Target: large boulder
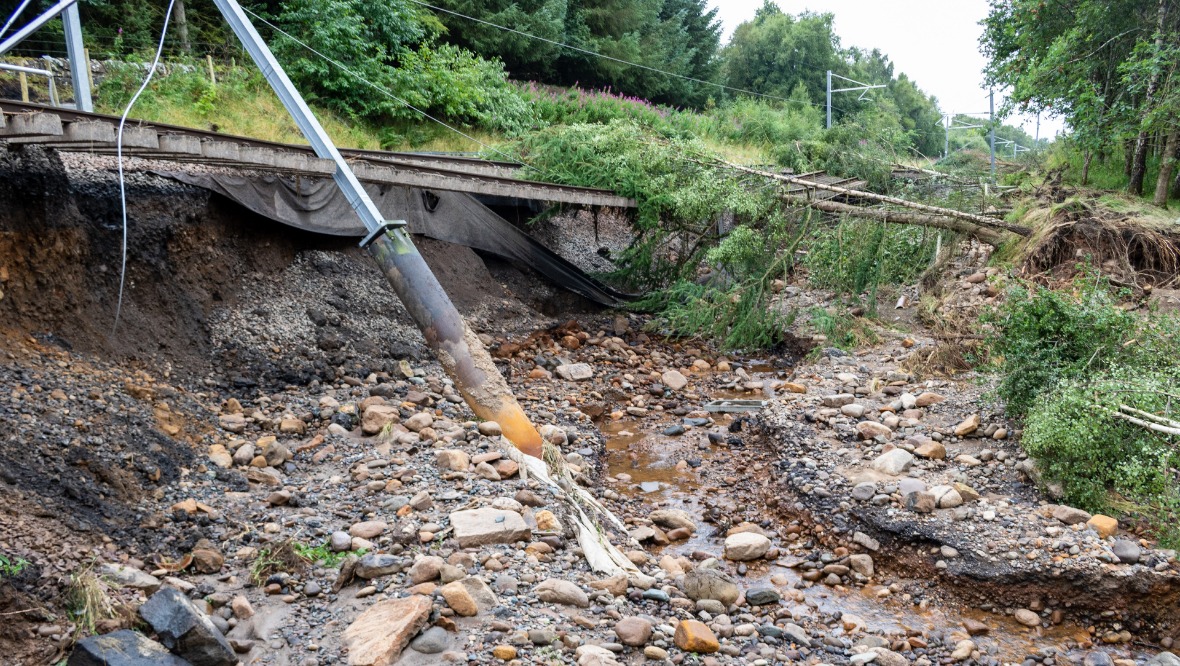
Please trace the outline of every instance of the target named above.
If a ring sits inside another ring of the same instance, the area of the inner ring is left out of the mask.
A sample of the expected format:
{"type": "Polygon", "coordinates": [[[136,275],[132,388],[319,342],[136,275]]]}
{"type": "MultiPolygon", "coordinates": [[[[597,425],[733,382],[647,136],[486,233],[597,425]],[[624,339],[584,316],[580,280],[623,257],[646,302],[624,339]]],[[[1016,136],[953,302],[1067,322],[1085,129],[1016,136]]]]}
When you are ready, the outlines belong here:
{"type": "Polygon", "coordinates": [[[484,508],[454,512],[449,515],[455,538],[461,548],[467,548],[502,543],[506,544],[529,539],[532,533],[520,514],[514,511],[503,510],[484,507],[484,508]]]}
{"type": "Polygon", "coordinates": [[[728,536],[725,541],[725,558],[734,561],[748,561],[760,559],[766,555],[772,545],[770,539],[763,535],[755,532],[743,532],[728,536]]]}
{"type": "Polygon", "coordinates": [[[432,606],[430,597],[415,595],[405,598],[382,601],[370,607],[355,620],[344,632],[344,639],[349,648],[348,659],[349,666],[388,666],[396,662],[408,643],[427,624],[432,606]]]}
{"type": "Polygon", "coordinates": [[[736,603],[740,593],[739,588],[730,576],[718,570],[707,569],[696,569],[687,573],[680,585],[687,597],[695,601],[705,599],[718,601],[727,606],[736,603]]]}
{"type": "Polygon", "coordinates": [[[88,637],[77,643],[67,662],[67,666],[190,666],[189,663],[172,654],[161,644],[131,630],[122,630],[103,635],[88,637]]]}
{"type": "Polygon", "coordinates": [[[177,590],[172,588],[162,588],[150,597],[139,609],[139,614],[156,633],[161,643],[194,666],[235,666],[238,660],[226,639],[207,616],[177,590]]]}

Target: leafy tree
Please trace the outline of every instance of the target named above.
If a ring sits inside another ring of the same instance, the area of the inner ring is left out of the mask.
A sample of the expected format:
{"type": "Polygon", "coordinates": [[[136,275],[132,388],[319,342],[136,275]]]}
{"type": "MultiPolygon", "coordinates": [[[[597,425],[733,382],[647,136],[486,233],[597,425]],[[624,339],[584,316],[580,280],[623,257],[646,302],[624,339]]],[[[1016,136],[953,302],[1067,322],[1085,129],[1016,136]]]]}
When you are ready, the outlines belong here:
{"type": "Polygon", "coordinates": [[[798,85],[802,85],[812,100],[823,100],[826,95],[825,70],[847,73],[845,62],[841,57],[838,39],[832,30],[833,15],[805,13],[797,17],[782,12],[775,4],[766,0],[753,19],[737,26],[730,42],[723,51],[725,80],[729,86],[782,97],[788,97],[798,85]]]}
{"type": "MultiPolygon", "coordinates": [[[[487,57],[498,57],[503,61],[507,70],[514,78],[547,81],[554,77],[556,65],[564,50],[559,46],[456,16],[440,13],[439,18],[446,27],[448,40],[487,57]]],[[[556,42],[564,42],[568,5],[567,0],[439,0],[438,5],[467,16],[476,17],[493,24],[512,28],[524,33],[556,42]]]]}
{"type": "Polygon", "coordinates": [[[1062,115],[1074,132],[1076,141],[1085,151],[1084,183],[1095,152],[1105,154],[1129,145],[1127,170],[1131,192],[1141,193],[1146,167],[1148,141],[1154,133],[1169,133],[1175,128],[1180,105],[1177,97],[1176,46],[1180,41],[1180,10],[1167,0],[1073,0],[1062,2],[1039,0],[992,0],[981,44],[990,61],[985,71],[990,84],[1011,87],[1010,104],[1021,109],[1062,115]]]}

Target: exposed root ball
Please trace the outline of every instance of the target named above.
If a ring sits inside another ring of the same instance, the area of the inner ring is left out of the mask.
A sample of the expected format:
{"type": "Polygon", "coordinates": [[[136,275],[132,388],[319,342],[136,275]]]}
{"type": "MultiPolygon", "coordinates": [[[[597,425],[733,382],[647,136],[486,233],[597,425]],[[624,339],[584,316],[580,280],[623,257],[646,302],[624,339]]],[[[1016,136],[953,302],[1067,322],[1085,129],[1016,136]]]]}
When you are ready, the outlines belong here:
{"type": "Polygon", "coordinates": [[[1032,241],[1023,265],[1024,273],[1029,276],[1054,272],[1059,266],[1071,266],[1081,259],[1089,257],[1091,263],[1102,268],[1104,273],[1115,273],[1119,280],[1138,287],[1148,286],[1164,287],[1175,283],[1180,275],[1180,232],[1142,218],[1091,205],[1080,199],[1072,199],[1040,213],[1048,218],[1032,241]]]}

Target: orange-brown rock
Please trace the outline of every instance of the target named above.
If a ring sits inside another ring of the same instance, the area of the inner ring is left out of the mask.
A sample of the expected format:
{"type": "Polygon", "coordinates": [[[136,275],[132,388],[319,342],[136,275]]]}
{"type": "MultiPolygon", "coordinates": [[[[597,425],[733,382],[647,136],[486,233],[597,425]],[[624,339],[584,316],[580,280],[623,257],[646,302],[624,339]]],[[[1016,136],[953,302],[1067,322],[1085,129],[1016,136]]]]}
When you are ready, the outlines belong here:
{"type": "Polygon", "coordinates": [[[708,654],[717,652],[720,647],[718,640],[710,629],[702,622],[695,620],[682,620],[675,629],[674,640],[675,645],[685,651],[708,654]]]}
{"type": "Polygon", "coordinates": [[[362,614],[345,630],[344,636],[348,649],[348,663],[352,666],[388,666],[397,661],[410,639],[424,627],[428,620],[432,604],[428,597],[415,595],[410,597],[383,601],[372,606],[362,614]]]}

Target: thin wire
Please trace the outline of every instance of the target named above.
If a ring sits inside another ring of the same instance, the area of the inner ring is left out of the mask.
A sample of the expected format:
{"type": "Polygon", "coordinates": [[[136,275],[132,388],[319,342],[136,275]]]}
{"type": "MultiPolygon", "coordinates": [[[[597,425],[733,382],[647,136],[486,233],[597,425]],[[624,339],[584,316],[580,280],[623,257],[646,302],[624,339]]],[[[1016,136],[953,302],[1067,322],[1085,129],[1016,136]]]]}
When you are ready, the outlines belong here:
{"type": "Polygon", "coordinates": [[[23,2],[18,6],[2,28],[0,28],[0,38],[4,35],[19,16],[20,16],[31,1],[32,0],[23,0],[23,2]]]}
{"type": "MultiPolygon", "coordinates": [[[[740,93],[787,102],[800,102],[787,98],[733,87],[684,75],[621,59],[527,33],[491,22],[417,0],[408,0],[415,4],[499,29],[574,51],[673,77],[740,93]]],[[[820,104],[808,103],[818,108],[820,104]]]]}
{"type": "Polygon", "coordinates": [[[460,135],[485,149],[496,153],[512,161],[520,161],[518,157],[514,157],[503,152],[494,147],[484,143],[462,131],[418,108],[406,100],[396,95],[382,86],[373,82],[334,59],[319,51],[280,28],[243,5],[243,10],[275,31],[290,39],[304,48],[349,74],[376,90],[432,121],[460,135]]]}
{"type": "Polygon", "coordinates": [[[137,100],[149,84],[154,75],[161,57],[171,14],[176,0],[170,0],[165,16],[157,49],[150,68],[141,86],[129,101],[120,119],[117,134],[117,155],[122,221],[121,268],[117,306],[112,334],[116,333],[119,324],[124,293],[128,249],[128,222],[126,194],[122,149],[124,128],[126,120],[137,100]]]}

